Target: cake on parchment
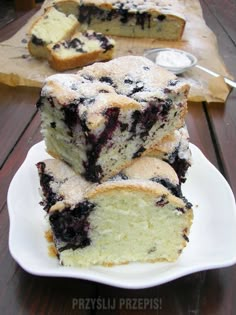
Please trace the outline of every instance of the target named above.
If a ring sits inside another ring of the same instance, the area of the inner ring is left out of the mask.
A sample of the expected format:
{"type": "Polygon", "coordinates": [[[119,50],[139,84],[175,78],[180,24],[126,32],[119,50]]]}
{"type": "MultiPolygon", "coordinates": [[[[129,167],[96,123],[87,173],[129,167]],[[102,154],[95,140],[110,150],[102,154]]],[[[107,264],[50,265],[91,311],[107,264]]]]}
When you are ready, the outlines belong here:
{"type": "Polygon", "coordinates": [[[43,15],[38,18],[33,24],[29,31],[30,40],[29,38],[28,48],[31,55],[40,58],[46,58],[47,60],[48,55],[48,51],[47,46],[52,43],[65,39],[69,39],[75,31],[79,24],[75,16],[71,15],[68,16],[61,12],[60,12],[53,7],[51,7],[45,10],[43,15]]]}
{"type": "Polygon", "coordinates": [[[142,155],[145,150],[149,150],[166,136],[183,126],[185,115],[187,111],[187,97],[189,89],[189,85],[180,80],[174,75],[156,65],[146,58],[137,56],[124,56],[105,63],[98,63],[85,67],[76,74],[58,74],[48,78],[41,92],[41,96],[38,102],[38,107],[41,113],[42,125],[42,133],[46,143],[47,151],[54,157],[64,161],[73,168],[75,172],[94,182],[103,181],[107,179],[132,163],[134,159],[142,155]]]}
{"type": "Polygon", "coordinates": [[[165,1],[167,0],[83,0],[56,0],[54,3],[55,8],[67,14],[74,14],[78,19],[84,29],[90,28],[108,35],[113,35],[131,37],[155,38],[161,40],[180,40],[184,30],[186,21],[183,15],[183,8],[181,2],[177,0],[165,1]]]}
{"type": "Polygon", "coordinates": [[[188,241],[188,235],[191,227],[193,216],[191,205],[182,195],[177,175],[173,169],[165,162],[152,157],[144,157],[138,159],[129,167],[113,178],[102,184],[88,182],[82,176],[78,175],[67,165],[59,160],[51,159],[37,163],[38,170],[43,197],[42,205],[47,212],[60,263],[66,266],[82,266],[101,265],[108,266],[132,262],[176,261],[188,241]]]}

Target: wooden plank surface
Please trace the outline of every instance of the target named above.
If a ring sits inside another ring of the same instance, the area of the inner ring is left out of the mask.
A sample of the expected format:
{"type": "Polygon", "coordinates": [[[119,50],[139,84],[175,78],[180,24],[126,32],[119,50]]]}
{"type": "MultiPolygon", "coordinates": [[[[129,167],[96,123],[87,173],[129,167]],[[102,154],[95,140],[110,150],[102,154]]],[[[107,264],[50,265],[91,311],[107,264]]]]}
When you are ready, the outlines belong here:
{"type": "MultiPolygon", "coordinates": [[[[236,46],[236,38],[235,36],[236,32],[235,23],[236,5],[236,1],[234,0],[225,0],[221,1],[217,0],[213,0],[209,1],[205,0],[200,0],[206,4],[214,17],[218,22],[220,25],[222,29],[224,29],[227,34],[227,38],[228,36],[236,46]]],[[[222,38],[223,37],[222,32],[218,33],[216,33],[218,38],[220,37],[220,33],[222,38]]],[[[206,9],[204,6],[204,14],[206,14],[206,9]]],[[[210,23],[210,19],[207,19],[208,23],[210,23]]],[[[223,48],[222,46],[219,47],[223,48]]]]}
{"type": "MultiPolygon", "coordinates": [[[[225,176],[229,182],[235,194],[236,194],[236,158],[235,160],[236,152],[236,89],[233,89],[227,100],[227,104],[208,104],[206,108],[207,112],[212,128],[218,153],[222,164],[221,168],[225,176]]],[[[225,1],[223,6],[218,0],[211,1],[201,0],[201,4],[203,9],[205,19],[210,28],[214,31],[217,36],[219,49],[227,67],[234,77],[236,78],[236,29],[235,24],[236,2],[232,0],[225,1]]]]}
{"type": "Polygon", "coordinates": [[[1,169],[10,152],[11,152],[24,131],[26,127],[36,113],[36,108],[35,104],[39,96],[39,90],[35,88],[31,88],[21,87],[14,88],[10,87],[0,84],[0,93],[1,97],[0,112],[0,134],[2,135],[0,139],[0,169],[1,169]]]}
{"type": "Polygon", "coordinates": [[[0,32],[0,42],[4,41],[8,39],[18,31],[28,20],[31,17],[39,10],[40,6],[38,4],[35,8],[29,11],[20,11],[16,13],[16,20],[4,26],[0,32]]]}

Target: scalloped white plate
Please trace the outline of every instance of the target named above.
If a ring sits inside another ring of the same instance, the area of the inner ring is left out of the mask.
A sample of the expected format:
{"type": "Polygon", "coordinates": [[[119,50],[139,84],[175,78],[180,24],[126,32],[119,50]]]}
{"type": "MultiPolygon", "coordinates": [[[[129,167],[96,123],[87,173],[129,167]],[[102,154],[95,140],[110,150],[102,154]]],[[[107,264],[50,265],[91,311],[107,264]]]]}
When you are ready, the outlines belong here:
{"type": "Polygon", "coordinates": [[[190,235],[190,242],[176,262],[172,263],[134,263],[112,267],[104,267],[96,266],[88,268],[73,268],[59,265],[58,260],[48,255],[48,243],[44,236],[47,226],[43,209],[39,204],[40,196],[38,191],[39,185],[37,170],[35,164],[40,161],[49,157],[45,150],[44,142],[42,141],[31,148],[24,162],[13,178],[8,191],[8,205],[10,220],[9,245],[11,255],[23,269],[35,275],[57,277],[69,277],[90,280],[114,286],[133,289],[150,287],[164,283],[194,272],[233,265],[236,261],[236,208],[233,194],[227,182],[214,166],[209,162],[198,148],[191,144],[191,148],[193,156],[193,165],[189,170],[187,183],[183,185],[184,195],[194,204],[194,220],[190,235]]]}

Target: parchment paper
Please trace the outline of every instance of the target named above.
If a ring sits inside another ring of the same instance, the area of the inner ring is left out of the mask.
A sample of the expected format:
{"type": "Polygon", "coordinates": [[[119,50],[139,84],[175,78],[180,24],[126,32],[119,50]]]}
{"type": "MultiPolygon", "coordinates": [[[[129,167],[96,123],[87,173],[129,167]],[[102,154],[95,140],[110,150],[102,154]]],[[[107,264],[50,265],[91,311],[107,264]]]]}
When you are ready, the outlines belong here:
{"type": "MultiPolygon", "coordinates": [[[[152,39],[139,39],[119,37],[113,37],[116,41],[116,50],[115,57],[126,55],[143,55],[144,51],[151,48],[171,47],[185,50],[195,55],[198,59],[198,63],[224,76],[232,78],[219,55],[216,37],[212,31],[208,28],[204,21],[199,0],[178,0],[184,5],[184,9],[183,13],[187,20],[185,29],[182,40],[177,42],[164,41],[160,41],[152,39]]],[[[20,85],[34,87],[41,87],[46,77],[57,72],[49,67],[47,61],[39,60],[30,56],[27,48],[28,32],[31,25],[36,18],[43,13],[44,8],[51,4],[52,1],[46,0],[42,7],[13,37],[6,41],[0,43],[0,82],[12,86],[16,86],[20,85]]],[[[196,68],[194,68],[179,76],[190,83],[191,87],[189,96],[189,100],[195,102],[205,101],[210,102],[225,102],[225,101],[231,89],[225,83],[222,77],[216,78],[196,68]]],[[[78,69],[67,72],[77,72],[78,69]]]]}

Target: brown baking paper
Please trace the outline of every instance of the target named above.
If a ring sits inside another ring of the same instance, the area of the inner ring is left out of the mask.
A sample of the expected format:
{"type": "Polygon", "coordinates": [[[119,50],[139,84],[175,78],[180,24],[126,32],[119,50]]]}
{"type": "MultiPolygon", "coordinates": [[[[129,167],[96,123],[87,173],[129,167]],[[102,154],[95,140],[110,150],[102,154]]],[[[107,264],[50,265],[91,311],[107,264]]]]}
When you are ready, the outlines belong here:
{"type": "MultiPolygon", "coordinates": [[[[171,47],[185,50],[195,55],[198,59],[199,64],[216,72],[224,76],[232,78],[228,72],[219,54],[216,38],[214,34],[207,26],[204,21],[199,0],[178,0],[185,5],[183,13],[186,18],[186,25],[182,40],[177,42],[167,41],[160,41],[153,39],[142,39],[134,38],[114,37],[116,41],[116,50],[115,57],[126,55],[143,55],[145,50],[153,48],[171,47]]],[[[47,61],[39,60],[30,56],[27,48],[28,32],[30,27],[35,19],[43,13],[44,8],[50,5],[52,1],[49,0],[44,2],[43,6],[13,37],[6,41],[0,43],[0,82],[13,86],[20,85],[34,87],[41,87],[46,77],[56,73],[54,70],[49,67],[47,61]]],[[[191,87],[189,96],[189,100],[195,102],[205,101],[210,102],[225,102],[230,90],[224,81],[222,77],[215,78],[199,69],[194,68],[179,76],[182,80],[187,80],[191,87]]],[[[78,71],[76,69],[68,73],[78,71]]]]}

